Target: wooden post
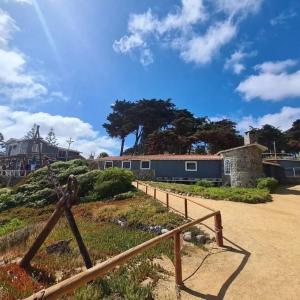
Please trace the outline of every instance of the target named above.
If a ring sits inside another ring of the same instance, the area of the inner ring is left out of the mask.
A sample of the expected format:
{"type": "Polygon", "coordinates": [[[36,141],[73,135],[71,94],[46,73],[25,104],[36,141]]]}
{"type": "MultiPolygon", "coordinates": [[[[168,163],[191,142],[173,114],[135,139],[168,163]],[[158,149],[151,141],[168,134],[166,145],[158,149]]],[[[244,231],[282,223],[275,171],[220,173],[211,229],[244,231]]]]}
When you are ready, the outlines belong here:
{"type": "Polygon", "coordinates": [[[184,201],[185,211],[185,219],[188,219],[188,209],[187,204],[187,200],[185,197],[184,201]]]}
{"type": "Polygon", "coordinates": [[[139,189],[139,182],[137,180],[137,189],[139,189]]]}
{"type": "Polygon", "coordinates": [[[148,186],[146,184],[146,188],[145,193],[148,194],[148,186]]]}
{"type": "Polygon", "coordinates": [[[222,223],[221,214],[219,211],[214,217],[215,226],[215,230],[216,242],[219,247],[223,247],[223,242],[222,223]]]}
{"type": "Polygon", "coordinates": [[[156,198],[156,188],[154,188],[154,195],[153,196],[155,200],[156,198]]]}
{"type": "Polygon", "coordinates": [[[81,254],[85,263],[87,269],[91,268],[93,265],[86,247],[84,243],[78,228],[71,210],[69,207],[65,207],[65,214],[71,228],[73,234],[76,240],[81,254]]]}
{"type": "Polygon", "coordinates": [[[175,282],[177,286],[181,286],[183,284],[182,277],[182,267],[180,249],[180,232],[176,232],[174,235],[174,257],[175,275],[175,282]]]}
{"type": "Polygon", "coordinates": [[[169,193],[166,193],[166,204],[168,210],[169,208],[169,193]]]}
{"type": "Polygon", "coordinates": [[[22,259],[19,264],[22,268],[26,268],[30,266],[30,262],[35,255],[54,227],[63,213],[63,206],[65,201],[65,197],[62,197],[58,203],[56,208],[43,229],[34,242],[28,251],[22,259]]]}

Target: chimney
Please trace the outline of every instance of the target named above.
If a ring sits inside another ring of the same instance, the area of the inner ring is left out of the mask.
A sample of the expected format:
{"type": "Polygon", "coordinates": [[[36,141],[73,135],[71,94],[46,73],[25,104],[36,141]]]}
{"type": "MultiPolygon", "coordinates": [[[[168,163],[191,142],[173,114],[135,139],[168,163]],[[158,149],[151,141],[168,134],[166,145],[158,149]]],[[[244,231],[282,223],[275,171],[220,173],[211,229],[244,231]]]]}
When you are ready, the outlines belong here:
{"type": "Polygon", "coordinates": [[[247,131],[246,133],[245,131],[244,140],[244,145],[247,145],[252,144],[257,142],[256,134],[252,131],[247,131]]]}

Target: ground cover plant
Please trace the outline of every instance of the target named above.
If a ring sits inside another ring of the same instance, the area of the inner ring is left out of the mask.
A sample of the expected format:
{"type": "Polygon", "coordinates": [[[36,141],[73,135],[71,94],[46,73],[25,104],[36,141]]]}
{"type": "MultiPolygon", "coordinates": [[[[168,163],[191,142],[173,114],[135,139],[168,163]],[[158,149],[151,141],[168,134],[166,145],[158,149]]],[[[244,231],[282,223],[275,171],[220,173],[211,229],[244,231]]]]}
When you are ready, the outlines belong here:
{"type": "Polygon", "coordinates": [[[177,193],[182,193],[200,196],[204,198],[219,200],[225,200],[237,202],[252,203],[250,204],[261,203],[271,201],[271,197],[270,192],[267,188],[242,188],[220,187],[214,187],[204,186],[201,182],[201,185],[195,184],[181,184],[175,183],[153,182],[147,182],[150,184],[159,188],[177,193]]]}
{"type": "MultiPolygon", "coordinates": [[[[169,211],[158,202],[140,192],[130,193],[130,199],[103,201],[83,203],[73,207],[73,211],[79,228],[94,264],[124,251],[156,236],[154,232],[144,230],[150,225],[159,225],[165,228],[171,229],[184,223],[183,217],[169,211]],[[120,226],[116,221],[121,219],[127,221],[124,227],[120,226]]],[[[165,255],[173,260],[172,240],[161,243],[155,247],[144,252],[139,256],[133,259],[125,266],[119,268],[102,279],[97,280],[91,285],[87,285],[80,288],[73,294],[68,295],[65,299],[152,299],[152,291],[157,281],[164,272],[159,265],[153,264],[152,259],[165,255]],[[146,279],[151,282],[146,285],[140,285],[146,279]]],[[[62,280],[80,271],[84,265],[75,241],[71,240],[69,253],[57,254],[46,254],[46,246],[58,240],[67,240],[73,237],[65,219],[62,218],[37,254],[32,261],[33,273],[20,276],[18,282],[22,287],[15,296],[14,292],[16,283],[11,278],[13,277],[2,274],[13,274],[15,269],[11,264],[11,270],[7,273],[8,266],[0,267],[0,288],[3,299],[14,299],[26,297],[35,291],[53,284],[58,280],[62,280]]],[[[49,206],[43,208],[21,207],[14,208],[3,212],[0,219],[3,223],[12,216],[19,215],[17,224],[21,224],[21,229],[34,223],[40,223],[47,219],[55,206],[49,206]]],[[[9,249],[0,250],[0,255],[7,260],[22,256],[36,236],[36,232],[9,249]]]]}

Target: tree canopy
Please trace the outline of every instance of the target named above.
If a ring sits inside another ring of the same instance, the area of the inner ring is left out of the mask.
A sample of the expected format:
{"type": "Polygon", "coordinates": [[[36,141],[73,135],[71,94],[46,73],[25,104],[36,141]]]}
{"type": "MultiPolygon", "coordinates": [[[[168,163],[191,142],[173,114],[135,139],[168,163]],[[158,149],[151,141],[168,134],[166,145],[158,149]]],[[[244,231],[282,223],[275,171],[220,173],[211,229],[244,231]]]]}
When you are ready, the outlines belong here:
{"type": "Polygon", "coordinates": [[[58,146],[58,144],[56,136],[53,128],[51,128],[45,139],[48,143],[54,146],[58,146]]]}
{"type": "MultiPolygon", "coordinates": [[[[176,154],[197,153],[216,153],[223,150],[243,145],[243,138],[236,128],[236,123],[229,119],[224,119],[216,121],[212,121],[208,118],[204,116],[198,117],[188,110],[177,108],[173,102],[169,99],[142,99],[137,101],[117,100],[112,107],[112,111],[107,117],[107,122],[103,125],[110,137],[121,139],[121,144],[120,155],[127,154],[153,154],[172,153],[176,154]],[[124,150],[126,139],[131,136],[132,146],[124,150]]],[[[291,128],[285,132],[267,123],[260,128],[250,128],[250,131],[256,135],[258,143],[266,146],[270,151],[274,151],[274,141],[276,146],[276,151],[287,151],[300,152],[300,120],[296,120],[291,128]]]]}

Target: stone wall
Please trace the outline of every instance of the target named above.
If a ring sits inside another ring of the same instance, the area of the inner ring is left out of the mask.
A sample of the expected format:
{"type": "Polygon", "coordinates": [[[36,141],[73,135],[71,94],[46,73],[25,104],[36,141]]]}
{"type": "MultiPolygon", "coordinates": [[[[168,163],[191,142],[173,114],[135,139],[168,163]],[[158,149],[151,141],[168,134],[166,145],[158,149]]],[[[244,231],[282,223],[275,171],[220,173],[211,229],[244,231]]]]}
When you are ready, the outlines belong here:
{"type": "Polygon", "coordinates": [[[229,159],[231,163],[231,175],[224,175],[224,165],[223,168],[223,181],[225,185],[230,185],[234,187],[252,187],[256,185],[256,180],[259,178],[264,176],[261,151],[258,147],[245,147],[241,148],[235,149],[222,153],[223,159],[229,159]]]}

